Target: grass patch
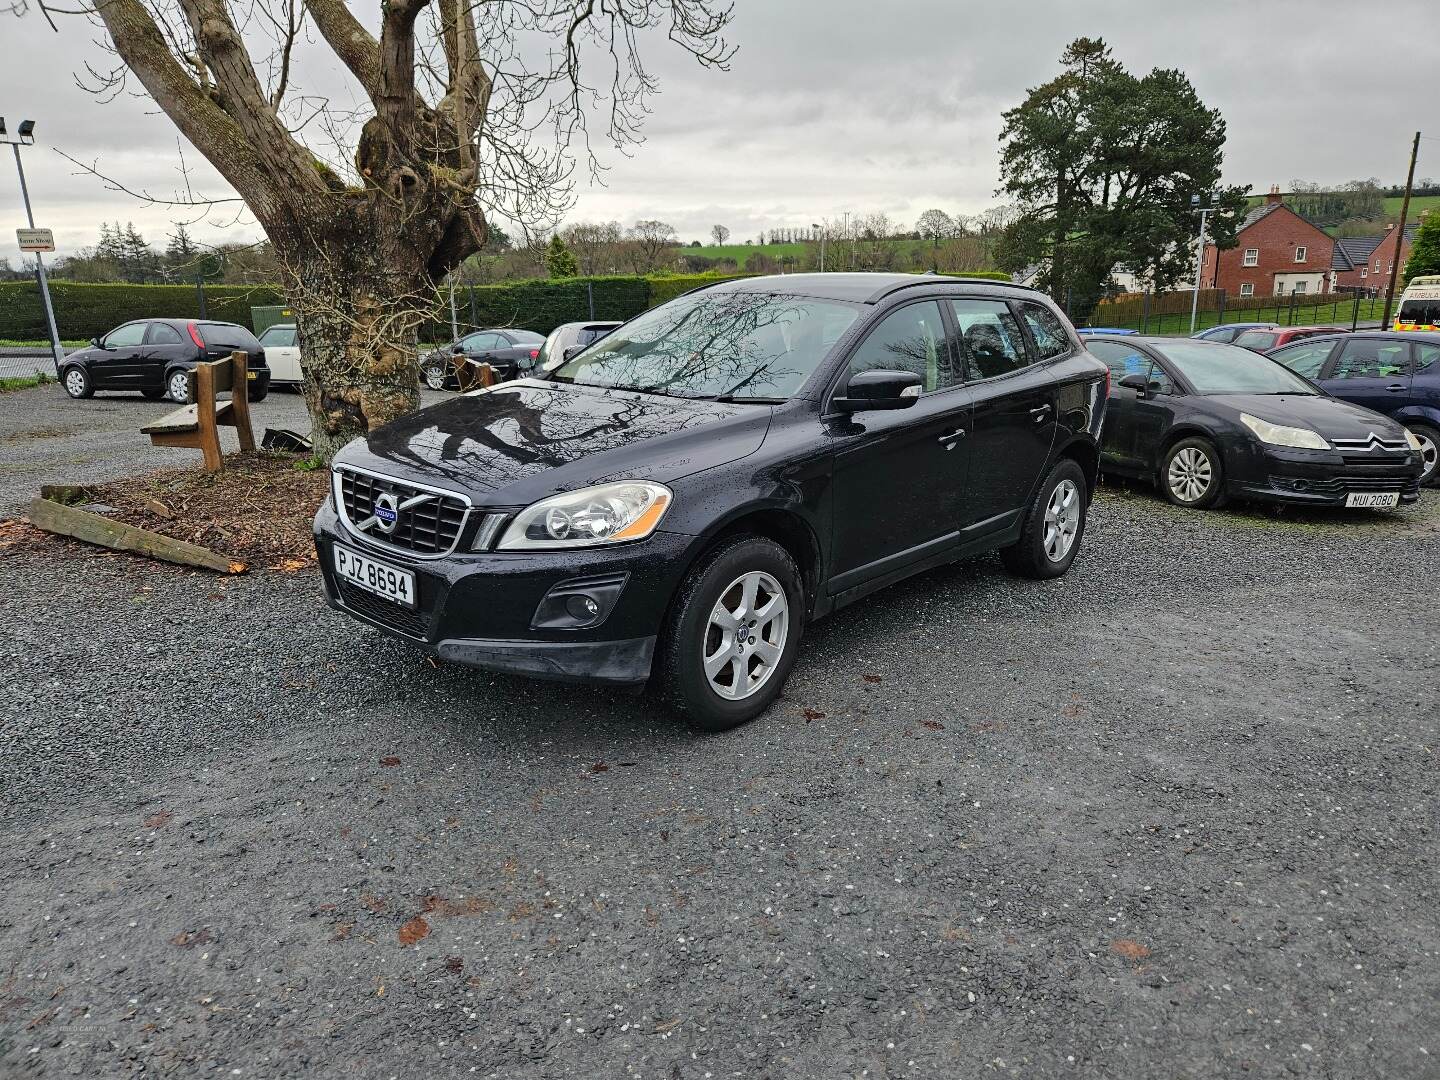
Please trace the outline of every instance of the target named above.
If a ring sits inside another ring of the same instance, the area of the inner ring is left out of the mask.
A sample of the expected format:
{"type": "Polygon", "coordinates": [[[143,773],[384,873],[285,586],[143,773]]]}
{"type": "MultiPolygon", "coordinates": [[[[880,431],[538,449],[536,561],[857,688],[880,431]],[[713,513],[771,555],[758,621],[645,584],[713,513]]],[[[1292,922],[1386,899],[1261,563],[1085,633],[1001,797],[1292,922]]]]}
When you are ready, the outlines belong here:
{"type": "MultiPolygon", "coordinates": [[[[46,340],[32,340],[6,339],[0,338],[0,348],[31,348],[48,352],[50,348],[50,342],[46,340]]],[[[86,340],[74,339],[61,339],[62,347],[71,348],[81,348],[89,346],[90,342],[86,340]]]]}
{"type": "Polygon", "coordinates": [[[16,391],[28,389],[55,381],[53,376],[43,372],[38,372],[30,376],[8,377],[0,377],[0,393],[16,391]]]}
{"type": "MultiPolygon", "coordinates": [[[[1355,316],[1354,299],[1335,298],[1297,306],[1292,314],[1287,304],[1253,309],[1226,309],[1223,323],[1250,322],[1276,322],[1283,326],[1334,325],[1349,329],[1355,316]]],[[[1151,312],[1147,323],[1128,304],[1119,312],[1107,313],[1105,305],[1100,306],[1092,315],[1088,325],[1096,327],[1130,328],[1161,336],[1188,336],[1190,332],[1190,312],[1188,306],[1179,311],[1151,312]]],[[[1383,316],[1384,301],[1383,297],[1360,301],[1358,319],[1362,323],[1378,321],[1383,316]]],[[[1219,312],[1202,310],[1198,313],[1195,328],[1197,332],[1220,324],[1219,312]]]]}

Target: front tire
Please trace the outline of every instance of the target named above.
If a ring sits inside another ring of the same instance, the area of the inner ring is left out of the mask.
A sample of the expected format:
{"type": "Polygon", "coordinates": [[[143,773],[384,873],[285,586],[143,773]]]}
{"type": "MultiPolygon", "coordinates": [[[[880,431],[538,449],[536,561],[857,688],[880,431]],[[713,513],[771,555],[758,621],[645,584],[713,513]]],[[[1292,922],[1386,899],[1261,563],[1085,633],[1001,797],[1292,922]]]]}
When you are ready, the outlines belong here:
{"type": "Polygon", "coordinates": [[[765,537],[746,535],[732,538],[705,554],[680,586],[661,639],[657,666],[661,693],[696,730],[721,732],[753,719],[771,705],[780,694],[796,658],[805,615],[804,596],[797,567],[786,549],[765,537]]]}
{"type": "Polygon", "coordinates": [[[92,397],[94,392],[93,381],[85,369],[76,364],[65,369],[61,377],[61,381],[68,395],[74,399],[83,399],[92,397]]]}
{"type": "Polygon", "coordinates": [[[1421,486],[1433,486],[1440,482],[1440,430],[1423,423],[1415,423],[1406,425],[1421,443],[1421,454],[1425,469],[1420,478],[1421,486]]]}
{"type": "Polygon", "coordinates": [[[1223,501],[1224,483],[1224,469],[1219,451],[1210,440],[1200,437],[1190,437],[1177,442],[1166,454],[1160,470],[1159,480],[1161,491],[1173,505],[1197,509],[1217,508],[1223,501]]]}
{"type": "Polygon", "coordinates": [[[1011,574],[1034,579],[1048,579],[1063,575],[1073,562],[1083,536],[1089,500],[1088,486],[1084,472],[1073,459],[1062,459],[1052,469],[1040,486],[1026,514],[1019,541],[1000,551],[1002,562],[1011,574]]]}
{"type": "Polygon", "coordinates": [[[444,391],[447,373],[445,364],[437,362],[427,362],[422,369],[422,377],[427,387],[432,390],[444,391]]]}

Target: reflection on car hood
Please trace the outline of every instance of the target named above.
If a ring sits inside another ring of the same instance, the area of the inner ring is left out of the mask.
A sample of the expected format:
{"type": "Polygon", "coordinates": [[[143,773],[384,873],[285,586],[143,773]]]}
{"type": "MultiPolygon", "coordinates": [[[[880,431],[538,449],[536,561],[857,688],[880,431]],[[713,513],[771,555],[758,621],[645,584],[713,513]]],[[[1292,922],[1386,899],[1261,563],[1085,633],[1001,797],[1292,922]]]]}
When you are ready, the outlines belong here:
{"type": "Polygon", "coordinates": [[[1309,428],[1329,438],[1363,438],[1371,431],[1388,438],[1403,438],[1403,430],[1397,423],[1371,410],[1325,395],[1274,395],[1236,394],[1209,396],[1205,401],[1255,416],[1274,424],[1309,428]]]}
{"type": "Polygon", "coordinates": [[[454,397],[401,418],[346,446],[335,462],[463,491],[482,505],[522,505],[552,494],[614,479],[645,478],[664,483],[747,456],[760,447],[770,423],[772,408],[762,405],[715,403],[627,391],[546,383],[528,379],[503,384],[479,393],[454,397]]]}

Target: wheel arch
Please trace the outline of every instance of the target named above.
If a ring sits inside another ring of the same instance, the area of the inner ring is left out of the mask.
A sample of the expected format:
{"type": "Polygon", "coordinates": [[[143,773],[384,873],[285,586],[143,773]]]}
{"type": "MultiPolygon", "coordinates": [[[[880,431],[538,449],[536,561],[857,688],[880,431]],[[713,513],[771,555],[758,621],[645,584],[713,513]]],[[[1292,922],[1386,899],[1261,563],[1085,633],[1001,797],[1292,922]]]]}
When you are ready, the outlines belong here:
{"type": "Polygon", "coordinates": [[[1158,449],[1154,459],[1150,463],[1149,473],[1158,484],[1160,471],[1163,467],[1166,458],[1177,443],[1192,437],[1202,438],[1210,442],[1221,456],[1220,466],[1224,466],[1223,450],[1220,439],[1212,430],[1192,421],[1183,421],[1168,429],[1158,443],[1158,449]]]}
{"type": "Polygon", "coordinates": [[[801,574],[807,619],[813,612],[820,590],[824,565],[822,550],[814,526],[801,515],[788,507],[771,505],[753,505],[741,508],[702,534],[692,548],[681,581],[706,553],[730,537],[747,533],[765,537],[780,545],[790,554],[801,574]]]}
{"type": "Polygon", "coordinates": [[[1084,475],[1087,486],[1087,500],[1092,498],[1098,484],[1100,468],[1100,454],[1098,446],[1091,440],[1077,436],[1061,447],[1056,456],[1056,461],[1067,459],[1075,461],[1080,467],[1084,475]]]}

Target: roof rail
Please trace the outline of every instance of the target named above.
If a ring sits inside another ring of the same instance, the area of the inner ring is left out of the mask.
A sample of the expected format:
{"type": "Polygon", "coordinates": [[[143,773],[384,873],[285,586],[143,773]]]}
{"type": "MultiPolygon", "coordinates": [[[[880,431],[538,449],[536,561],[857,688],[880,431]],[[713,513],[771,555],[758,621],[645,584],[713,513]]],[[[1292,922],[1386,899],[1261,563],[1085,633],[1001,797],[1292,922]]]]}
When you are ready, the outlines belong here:
{"type": "Polygon", "coordinates": [[[874,304],[886,296],[909,288],[932,285],[938,283],[975,284],[1012,288],[1035,292],[1035,287],[997,279],[958,275],[950,275],[936,276],[931,271],[914,279],[882,287],[866,299],[866,303],[874,304]]]}

